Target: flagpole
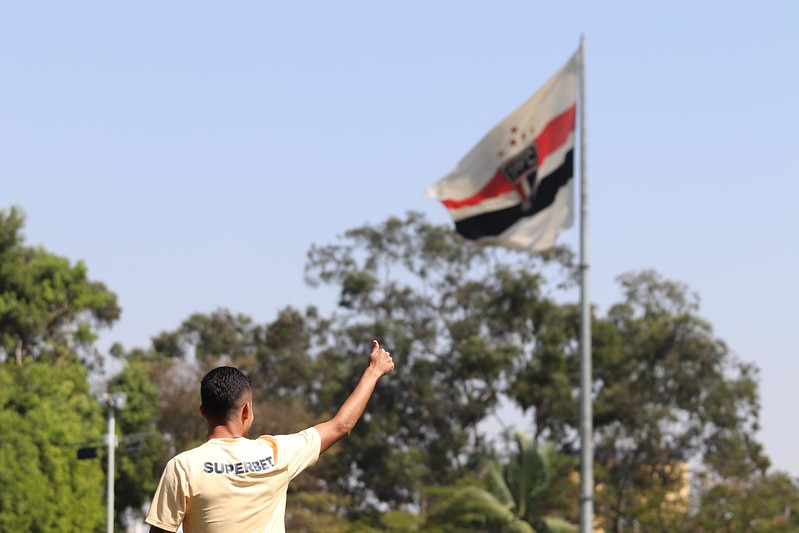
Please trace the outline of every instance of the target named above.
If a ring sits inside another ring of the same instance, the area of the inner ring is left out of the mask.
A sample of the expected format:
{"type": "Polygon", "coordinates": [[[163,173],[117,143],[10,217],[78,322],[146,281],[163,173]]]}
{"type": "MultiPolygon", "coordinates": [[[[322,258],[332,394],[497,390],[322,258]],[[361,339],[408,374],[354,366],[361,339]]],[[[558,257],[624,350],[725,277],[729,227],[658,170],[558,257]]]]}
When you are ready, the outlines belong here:
{"type": "Polygon", "coordinates": [[[580,533],[591,533],[593,529],[593,456],[592,389],[591,330],[591,322],[589,288],[588,240],[587,207],[586,137],[585,116],[585,63],[584,40],[581,35],[579,55],[579,95],[580,127],[580,295],[581,318],[580,323],[580,426],[581,448],[580,497],[580,533]]]}

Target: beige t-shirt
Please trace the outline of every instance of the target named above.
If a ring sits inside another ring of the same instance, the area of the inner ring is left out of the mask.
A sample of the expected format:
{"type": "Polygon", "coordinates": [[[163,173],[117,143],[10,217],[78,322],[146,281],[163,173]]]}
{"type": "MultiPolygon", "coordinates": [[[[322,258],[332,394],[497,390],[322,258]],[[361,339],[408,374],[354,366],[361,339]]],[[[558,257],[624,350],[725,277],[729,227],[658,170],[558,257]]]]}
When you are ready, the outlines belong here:
{"type": "Polygon", "coordinates": [[[167,463],[145,522],[165,530],[175,531],[182,522],[184,533],[246,533],[250,532],[285,533],[284,520],[287,488],[290,480],[316,461],[320,453],[321,437],[316,429],[310,428],[293,435],[261,436],[256,439],[240,438],[212,439],[198,447],[179,454],[167,463]]]}

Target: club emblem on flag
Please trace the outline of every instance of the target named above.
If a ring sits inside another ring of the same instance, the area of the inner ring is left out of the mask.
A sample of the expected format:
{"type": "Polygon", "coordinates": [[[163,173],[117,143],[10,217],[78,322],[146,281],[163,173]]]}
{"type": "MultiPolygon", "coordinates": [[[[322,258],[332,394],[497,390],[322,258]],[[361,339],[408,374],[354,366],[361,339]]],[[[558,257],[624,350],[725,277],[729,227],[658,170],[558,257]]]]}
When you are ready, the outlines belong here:
{"type": "Polygon", "coordinates": [[[521,202],[523,211],[529,210],[531,206],[530,198],[535,192],[536,177],[538,168],[538,151],[534,141],[527,146],[517,155],[504,164],[500,169],[501,174],[510,182],[517,193],[521,202]]]}

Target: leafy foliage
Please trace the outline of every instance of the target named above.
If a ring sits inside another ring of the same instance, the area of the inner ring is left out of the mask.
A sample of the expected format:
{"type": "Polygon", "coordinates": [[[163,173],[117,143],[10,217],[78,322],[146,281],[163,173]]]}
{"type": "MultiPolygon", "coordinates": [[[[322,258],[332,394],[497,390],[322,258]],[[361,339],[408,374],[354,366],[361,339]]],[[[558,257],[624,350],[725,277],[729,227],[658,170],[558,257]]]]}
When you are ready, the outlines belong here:
{"type": "Polygon", "coordinates": [[[96,328],[109,325],[118,318],[120,313],[115,294],[107,290],[102,283],[89,280],[86,264],[79,262],[73,265],[66,259],[52,254],[44,249],[25,246],[22,232],[24,217],[19,209],[13,207],[8,211],[0,210],[0,360],[14,359],[19,365],[25,357],[49,362],[62,361],[80,351],[87,357],[94,356],[92,349],[96,328]]]}
{"type": "Polygon", "coordinates": [[[757,475],[743,482],[719,482],[702,490],[698,510],[692,521],[692,529],[701,533],[721,530],[728,531],[749,531],[755,533],[785,533],[799,530],[799,480],[793,479],[782,473],[775,473],[767,475],[757,475]]]}
{"type": "Polygon", "coordinates": [[[0,531],[95,531],[104,521],[104,475],[97,461],[78,461],[76,453],[80,442],[100,438],[104,426],[99,405],[88,390],[86,369],[77,362],[64,363],[57,367],[29,361],[21,365],[9,364],[0,366],[0,440],[0,531]]]}
{"type": "Polygon", "coordinates": [[[94,343],[97,328],[111,324],[120,315],[115,296],[102,283],[89,280],[86,267],[81,261],[75,264],[40,247],[26,247],[22,232],[24,217],[19,209],[13,208],[0,211],[0,422],[3,429],[0,440],[0,531],[61,531],[94,530],[101,524],[104,513],[104,477],[97,461],[77,461],[77,443],[98,438],[104,426],[98,402],[89,391],[87,365],[97,362],[94,343]]]}
{"type": "Polygon", "coordinates": [[[469,484],[429,489],[430,507],[427,512],[426,526],[437,526],[449,530],[465,529],[498,532],[542,533],[551,531],[550,527],[566,531],[575,527],[564,520],[541,514],[539,500],[549,486],[551,477],[550,462],[555,453],[554,448],[548,443],[534,443],[524,432],[517,432],[514,438],[514,451],[502,465],[496,459],[486,458],[481,462],[481,485],[469,484]]]}
{"type": "Polygon", "coordinates": [[[603,486],[597,506],[608,521],[615,523],[619,517],[636,518],[642,526],[652,528],[679,527],[687,506],[686,501],[673,501],[673,497],[686,483],[686,461],[701,460],[705,467],[721,476],[749,476],[768,469],[768,461],[759,445],[752,437],[758,428],[759,406],[755,368],[731,358],[725,344],[714,337],[710,325],[697,316],[698,300],[681,285],[661,278],[654,272],[647,271],[619,278],[626,299],[612,308],[597,330],[595,426],[596,455],[601,468],[597,473],[597,482],[603,486]]]}
{"type": "Polygon", "coordinates": [[[348,231],[338,244],[312,247],[306,271],[311,284],[329,284],[340,287],[339,310],[331,320],[329,348],[318,361],[322,368],[346,369],[347,382],[340,382],[341,373],[331,377],[338,394],[329,397],[328,405],[339,405],[361,369],[360,354],[373,334],[397,354],[397,369],[375,394],[370,411],[371,416],[342,447],[345,457],[338,478],[358,481],[350,488],[357,501],[365,502],[373,497],[395,505],[412,503],[421,485],[454,481],[467,456],[482,445],[477,425],[496,408],[504,384],[510,380],[526,339],[532,339],[544,309],[553,306],[542,294],[543,279],[527,272],[532,258],[516,255],[517,263],[504,262],[493,250],[470,246],[445,226],[430,225],[420,214],[410,213],[403,219],[392,217],[375,227],[365,226],[348,231]],[[386,466],[396,463],[405,465],[396,469],[386,466]]]}

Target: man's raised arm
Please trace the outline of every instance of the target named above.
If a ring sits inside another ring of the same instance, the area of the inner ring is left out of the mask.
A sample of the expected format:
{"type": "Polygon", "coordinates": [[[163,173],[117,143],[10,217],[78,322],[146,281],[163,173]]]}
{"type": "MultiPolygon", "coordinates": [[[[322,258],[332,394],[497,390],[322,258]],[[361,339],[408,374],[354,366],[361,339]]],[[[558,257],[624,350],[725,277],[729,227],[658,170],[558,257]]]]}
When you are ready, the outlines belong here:
{"type": "Polygon", "coordinates": [[[373,339],[373,346],[368,366],[354,390],[331,420],[314,426],[321,436],[320,454],[350,433],[361,416],[375,388],[377,382],[381,377],[394,369],[394,363],[389,352],[380,347],[377,341],[373,339]]]}

